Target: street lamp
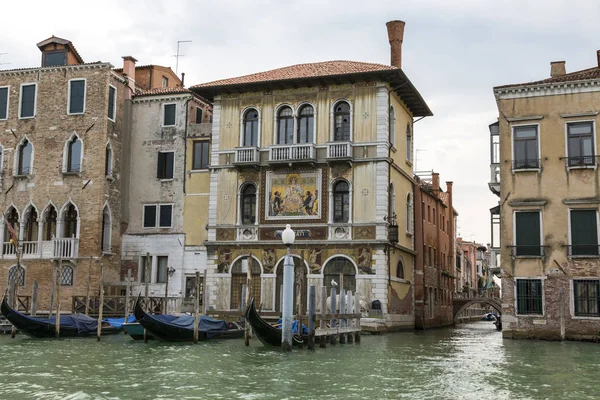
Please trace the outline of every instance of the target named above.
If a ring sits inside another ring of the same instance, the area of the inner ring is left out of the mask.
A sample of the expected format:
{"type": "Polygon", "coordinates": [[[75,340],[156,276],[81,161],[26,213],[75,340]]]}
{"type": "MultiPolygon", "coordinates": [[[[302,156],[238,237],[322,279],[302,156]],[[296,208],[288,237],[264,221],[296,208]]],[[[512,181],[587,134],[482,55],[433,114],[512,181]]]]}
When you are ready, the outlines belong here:
{"type": "Polygon", "coordinates": [[[286,224],[286,228],[282,233],[282,242],[287,246],[287,253],[284,262],[283,287],[282,326],[282,349],[285,351],[292,351],[292,319],[293,297],[294,273],[294,264],[290,252],[290,246],[295,242],[295,233],[291,228],[290,224],[286,224]]]}

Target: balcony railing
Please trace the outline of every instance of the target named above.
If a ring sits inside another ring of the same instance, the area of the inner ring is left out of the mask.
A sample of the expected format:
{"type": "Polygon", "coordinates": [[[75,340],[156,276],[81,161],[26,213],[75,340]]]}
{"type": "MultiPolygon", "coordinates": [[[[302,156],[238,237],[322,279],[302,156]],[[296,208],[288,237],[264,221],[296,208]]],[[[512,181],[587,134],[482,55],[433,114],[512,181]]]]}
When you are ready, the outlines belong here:
{"type": "Polygon", "coordinates": [[[9,242],[4,242],[3,247],[3,255],[15,256],[16,254],[16,246],[13,244],[9,242]]]}
{"type": "Polygon", "coordinates": [[[53,254],[54,258],[73,258],[77,257],[78,251],[78,238],[54,238],[53,254]]]}
{"type": "Polygon", "coordinates": [[[596,164],[596,160],[598,156],[595,156],[591,155],[589,156],[583,156],[563,157],[566,161],[568,167],[584,167],[595,166],[596,164]]]}
{"type": "Polygon", "coordinates": [[[513,160],[512,162],[512,166],[513,170],[532,169],[539,169],[540,167],[540,159],[519,159],[517,160],[513,160]]]}
{"type": "Polygon", "coordinates": [[[36,241],[24,241],[26,242],[22,242],[22,253],[24,256],[33,255],[37,255],[38,253],[38,242],[36,241]]]}
{"type": "Polygon", "coordinates": [[[352,157],[352,147],[351,142],[333,142],[327,144],[327,157],[331,159],[349,158],[352,157]]]}
{"type": "Polygon", "coordinates": [[[235,164],[254,164],[259,162],[259,151],[257,147],[244,147],[240,148],[235,148],[235,164]]]}
{"type": "Polygon", "coordinates": [[[567,248],[568,256],[571,257],[600,257],[600,244],[578,244],[576,245],[570,245],[564,246],[567,248]]]}
{"type": "Polygon", "coordinates": [[[273,162],[302,161],[315,161],[315,145],[311,143],[309,144],[281,145],[271,146],[270,149],[269,160],[273,162]]]}
{"type": "Polygon", "coordinates": [[[508,246],[511,250],[511,256],[516,257],[544,257],[546,254],[548,246],[538,245],[517,245],[515,246],[508,246]]]}

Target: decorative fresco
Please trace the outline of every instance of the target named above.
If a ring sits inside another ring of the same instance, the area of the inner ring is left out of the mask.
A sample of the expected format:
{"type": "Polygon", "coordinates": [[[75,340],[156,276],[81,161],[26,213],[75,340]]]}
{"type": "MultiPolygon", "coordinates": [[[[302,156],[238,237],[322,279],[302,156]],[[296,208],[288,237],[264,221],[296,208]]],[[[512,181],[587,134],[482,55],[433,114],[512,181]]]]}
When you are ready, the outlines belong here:
{"type": "Polygon", "coordinates": [[[265,204],[266,208],[265,213],[267,219],[311,219],[320,218],[321,212],[321,194],[319,190],[322,182],[321,175],[321,170],[309,172],[279,173],[268,172],[266,177],[267,185],[265,204]]]}

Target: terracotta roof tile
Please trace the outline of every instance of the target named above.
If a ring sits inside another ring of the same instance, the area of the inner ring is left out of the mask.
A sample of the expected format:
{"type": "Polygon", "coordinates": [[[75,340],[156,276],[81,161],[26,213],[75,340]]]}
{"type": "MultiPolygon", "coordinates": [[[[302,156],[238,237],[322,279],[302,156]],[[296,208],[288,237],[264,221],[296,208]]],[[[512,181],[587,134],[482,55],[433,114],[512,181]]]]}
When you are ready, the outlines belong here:
{"type": "Polygon", "coordinates": [[[567,74],[531,82],[504,85],[495,87],[495,89],[505,88],[519,86],[527,86],[542,85],[547,84],[572,82],[579,81],[595,79],[600,79],[600,67],[594,67],[588,69],[572,72],[567,74]]]}
{"type": "Polygon", "coordinates": [[[397,70],[398,68],[392,66],[379,64],[350,61],[337,60],[333,61],[299,64],[281,68],[238,77],[219,80],[192,86],[192,88],[199,88],[217,86],[222,86],[285,80],[320,77],[370,72],[392,70],[397,70]]]}
{"type": "Polygon", "coordinates": [[[159,87],[161,88],[156,88],[148,90],[139,90],[133,95],[137,97],[146,96],[176,94],[191,94],[199,100],[207,104],[208,105],[212,106],[212,103],[201,96],[199,94],[195,93],[188,89],[183,87],[159,87]]]}

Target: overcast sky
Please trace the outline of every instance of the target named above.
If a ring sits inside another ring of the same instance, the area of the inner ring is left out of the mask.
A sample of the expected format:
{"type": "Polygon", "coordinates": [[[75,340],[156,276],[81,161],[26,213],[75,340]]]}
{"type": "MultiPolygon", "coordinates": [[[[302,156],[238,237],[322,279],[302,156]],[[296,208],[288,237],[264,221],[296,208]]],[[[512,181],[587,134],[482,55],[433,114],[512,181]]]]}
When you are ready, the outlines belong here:
{"type": "Polygon", "coordinates": [[[180,1],[44,1],[6,1],[1,12],[12,17],[3,19],[0,30],[0,48],[2,69],[38,66],[41,58],[36,43],[52,35],[72,40],[85,62],[106,61],[121,67],[121,56],[132,55],[142,64],[170,65],[174,70],[177,40],[193,40],[180,46],[179,72],[186,72],[185,86],[302,63],[332,60],[350,60],[389,64],[389,47],[385,22],[398,18],[406,22],[403,50],[403,69],[429,105],[435,115],[415,124],[415,144],[418,170],[436,170],[442,181],[454,181],[455,207],[460,214],[458,229],[463,238],[487,244],[490,240],[489,209],[497,204],[497,198],[489,192],[489,125],[498,118],[492,86],[549,78],[551,60],[566,60],[567,73],[597,65],[596,50],[600,48],[600,2],[596,1],[421,0],[415,1],[360,0],[328,1],[324,0],[180,1]]]}

